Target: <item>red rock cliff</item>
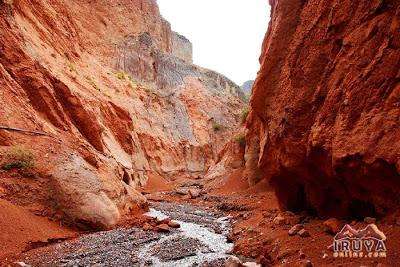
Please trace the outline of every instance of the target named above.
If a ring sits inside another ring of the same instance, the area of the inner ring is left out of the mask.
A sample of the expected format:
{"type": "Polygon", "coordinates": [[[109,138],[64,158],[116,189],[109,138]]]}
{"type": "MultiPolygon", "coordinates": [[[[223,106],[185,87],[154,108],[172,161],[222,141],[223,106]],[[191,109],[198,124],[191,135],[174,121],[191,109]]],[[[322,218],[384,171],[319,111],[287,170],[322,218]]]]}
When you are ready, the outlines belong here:
{"type": "Polygon", "coordinates": [[[32,155],[35,160],[35,180],[16,174],[16,168],[0,172],[0,187],[1,197],[14,203],[30,207],[39,205],[53,218],[63,218],[68,222],[100,228],[113,227],[123,215],[131,212],[143,204],[144,198],[134,189],[145,184],[149,175],[155,173],[172,179],[182,177],[199,178],[213,164],[220,150],[238,123],[240,110],[243,104],[239,97],[239,87],[220,74],[193,65],[174,54],[171,26],[161,16],[155,0],[74,0],[70,1],[52,0],[0,0],[0,103],[0,167],[17,165],[15,158],[25,161],[32,155]]]}
{"type": "Polygon", "coordinates": [[[296,210],[311,209],[323,214],[359,216],[366,214],[384,214],[400,204],[400,6],[399,0],[325,0],[321,1],[287,0],[270,0],[272,15],[270,25],[262,47],[261,67],[251,100],[252,111],[247,124],[247,161],[249,181],[253,183],[264,177],[270,180],[284,208],[296,210]]]}

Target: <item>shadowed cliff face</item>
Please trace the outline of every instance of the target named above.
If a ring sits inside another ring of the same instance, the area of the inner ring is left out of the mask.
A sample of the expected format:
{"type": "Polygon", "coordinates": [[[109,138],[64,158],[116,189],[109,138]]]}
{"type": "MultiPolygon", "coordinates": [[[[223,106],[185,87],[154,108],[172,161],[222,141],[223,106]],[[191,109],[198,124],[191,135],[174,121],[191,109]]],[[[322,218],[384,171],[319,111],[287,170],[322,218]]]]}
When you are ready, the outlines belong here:
{"type": "Polygon", "coordinates": [[[400,2],[395,0],[353,1],[322,1],[280,0],[270,2],[272,6],[272,17],[260,60],[262,66],[254,86],[251,102],[252,111],[247,123],[247,161],[249,181],[253,183],[266,176],[274,186],[283,208],[296,210],[311,209],[323,215],[360,216],[367,214],[384,214],[399,205],[400,185],[400,82],[400,2]]]}
{"type": "Polygon", "coordinates": [[[185,177],[198,178],[211,166],[238,123],[240,110],[243,105],[240,88],[222,75],[191,64],[191,46],[189,42],[173,33],[169,24],[161,17],[155,0],[75,1],[16,0],[0,2],[0,101],[6,105],[0,111],[0,125],[45,133],[37,135],[0,129],[0,154],[5,155],[15,146],[23,146],[32,153],[36,161],[37,179],[8,179],[8,172],[0,173],[0,188],[5,188],[7,199],[27,206],[39,203],[51,209],[54,216],[66,218],[73,223],[101,228],[113,226],[121,216],[143,205],[145,199],[134,189],[145,184],[149,175],[153,173],[172,179],[185,177]]]}

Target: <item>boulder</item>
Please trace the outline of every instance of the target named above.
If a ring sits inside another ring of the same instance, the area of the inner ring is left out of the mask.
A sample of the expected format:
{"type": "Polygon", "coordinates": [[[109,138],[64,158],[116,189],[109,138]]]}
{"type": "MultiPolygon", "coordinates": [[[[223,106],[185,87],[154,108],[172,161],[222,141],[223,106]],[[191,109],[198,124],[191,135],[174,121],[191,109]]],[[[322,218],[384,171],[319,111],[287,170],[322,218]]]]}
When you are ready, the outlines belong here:
{"type": "Polygon", "coordinates": [[[73,154],[61,159],[55,167],[50,180],[53,191],[51,196],[53,201],[58,204],[58,209],[65,214],[65,219],[72,222],[80,222],[80,225],[90,228],[103,230],[111,228],[120,220],[121,213],[130,212],[134,205],[139,206],[146,202],[146,199],[130,186],[122,183],[118,176],[112,173],[111,168],[107,168],[102,176],[80,156],[73,154]]]}

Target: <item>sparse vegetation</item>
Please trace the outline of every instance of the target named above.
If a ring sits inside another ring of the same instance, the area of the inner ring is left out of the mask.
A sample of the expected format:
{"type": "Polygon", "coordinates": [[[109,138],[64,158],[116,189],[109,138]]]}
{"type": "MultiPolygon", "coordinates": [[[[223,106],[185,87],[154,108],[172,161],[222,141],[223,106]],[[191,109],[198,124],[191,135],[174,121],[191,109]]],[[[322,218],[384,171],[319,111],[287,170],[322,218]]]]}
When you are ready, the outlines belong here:
{"type": "Polygon", "coordinates": [[[222,125],[218,124],[217,122],[213,122],[212,127],[215,132],[221,131],[222,129],[222,125]]]}
{"type": "Polygon", "coordinates": [[[131,89],[135,89],[139,86],[139,82],[135,80],[133,80],[129,75],[128,87],[131,89]]]}
{"type": "Polygon", "coordinates": [[[99,87],[97,85],[93,80],[91,77],[87,76],[85,76],[85,78],[95,90],[100,91],[101,91],[99,87]]]}
{"type": "Polygon", "coordinates": [[[156,86],[155,85],[155,84],[148,82],[141,82],[140,84],[142,88],[143,88],[151,92],[160,96],[161,96],[159,91],[158,91],[156,86]]]}
{"type": "Polygon", "coordinates": [[[150,82],[140,81],[133,79],[130,75],[125,72],[121,70],[115,74],[118,79],[122,81],[127,81],[127,86],[132,89],[135,89],[139,87],[148,91],[154,94],[160,95],[160,93],[157,89],[157,88],[155,84],[150,82]]]}
{"type": "Polygon", "coordinates": [[[236,143],[241,146],[244,147],[246,144],[246,139],[245,134],[241,134],[234,139],[235,143],[236,143]]]}
{"type": "Polygon", "coordinates": [[[129,80],[129,75],[123,71],[121,70],[116,73],[116,77],[120,80],[125,81],[125,80],[129,80]]]}
{"type": "Polygon", "coordinates": [[[72,62],[68,62],[68,65],[67,66],[70,72],[73,73],[78,74],[78,72],[77,72],[75,64],[72,62]]]}
{"type": "Polygon", "coordinates": [[[21,146],[15,146],[8,152],[4,155],[2,161],[1,159],[0,165],[3,170],[10,170],[15,169],[19,171],[21,175],[29,176],[33,176],[33,172],[32,170],[35,164],[35,161],[34,156],[31,150],[21,146]]]}
{"type": "Polygon", "coordinates": [[[248,107],[247,109],[243,110],[241,114],[241,122],[243,125],[246,121],[250,111],[249,111],[248,107]]]}
{"type": "Polygon", "coordinates": [[[132,78],[130,75],[125,72],[121,70],[117,72],[116,75],[117,78],[122,81],[126,81],[128,82],[127,85],[130,89],[134,89],[137,88],[140,83],[132,78]]]}

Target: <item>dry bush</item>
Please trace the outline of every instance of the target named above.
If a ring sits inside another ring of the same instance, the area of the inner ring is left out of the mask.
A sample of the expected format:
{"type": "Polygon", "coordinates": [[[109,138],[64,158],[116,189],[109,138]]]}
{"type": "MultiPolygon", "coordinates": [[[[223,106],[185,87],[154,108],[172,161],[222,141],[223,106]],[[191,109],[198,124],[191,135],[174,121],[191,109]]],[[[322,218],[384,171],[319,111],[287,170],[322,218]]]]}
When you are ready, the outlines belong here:
{"type": "Polygon", "coordinates": [[[10,170],[15,169],[19,171],[23,175],[29,176],[33,176],[33,169],[35,165],[35,159],[32,151],[31,150],[21,146],[15,146],[7,152],[5,154],[1,160],[0,163],[1,168],[5,170],[10,170]]]}

